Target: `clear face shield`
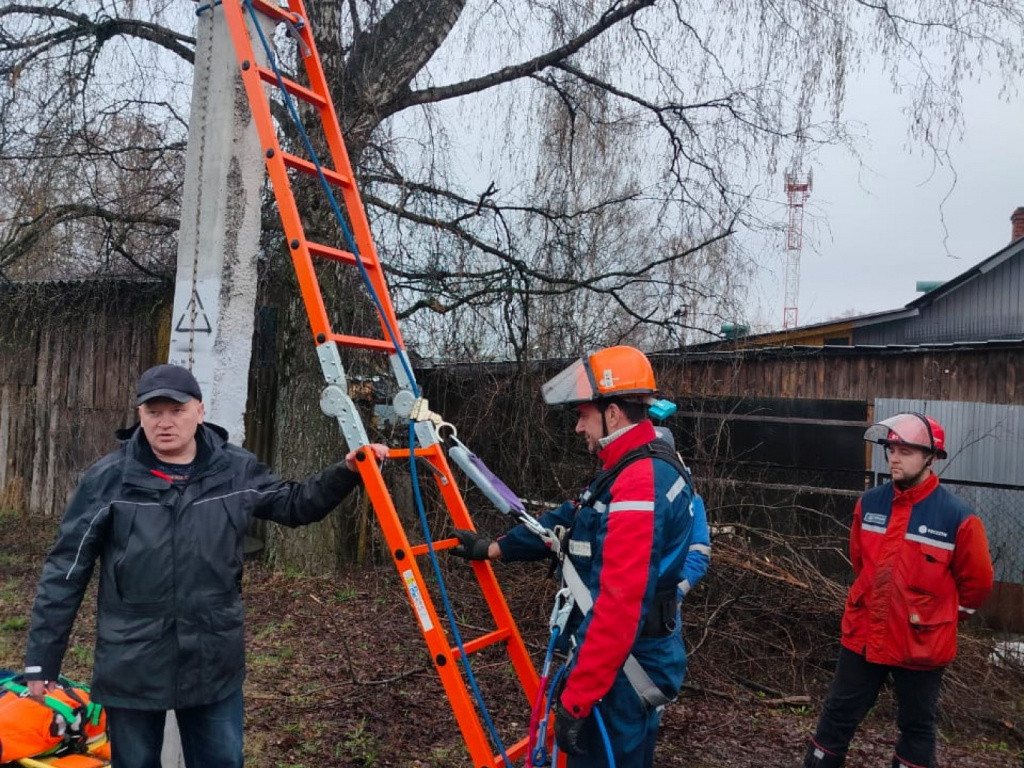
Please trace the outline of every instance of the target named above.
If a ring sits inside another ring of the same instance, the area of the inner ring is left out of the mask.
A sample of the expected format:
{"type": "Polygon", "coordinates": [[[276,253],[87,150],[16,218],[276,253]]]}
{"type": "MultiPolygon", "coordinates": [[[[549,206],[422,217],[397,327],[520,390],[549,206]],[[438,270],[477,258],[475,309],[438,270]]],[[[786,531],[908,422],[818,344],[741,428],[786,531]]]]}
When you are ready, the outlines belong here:
{"type": "Polygon", "coordinates": [[[885,446],[896,443],[918,447],[933,453],[937,453],[933,434],[929,423],[922,415],[914,413],[902,413],[868,427],[864,435],[864,440],[885,446]]]}
{"type": "Polygon", "coordinates": [[[545,403],[550,406],[570,405],[593,401],[598,395],[597,386],[588,362],[584,360],[577,360],[541,386],[541,392],[545,403]]]}

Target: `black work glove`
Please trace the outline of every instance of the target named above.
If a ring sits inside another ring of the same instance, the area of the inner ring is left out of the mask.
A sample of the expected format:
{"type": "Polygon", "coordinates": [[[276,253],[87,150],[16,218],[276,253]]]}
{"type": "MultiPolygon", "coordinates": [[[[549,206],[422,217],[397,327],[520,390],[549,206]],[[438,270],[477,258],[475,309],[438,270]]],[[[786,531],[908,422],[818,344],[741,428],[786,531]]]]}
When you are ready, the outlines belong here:
{"type": "Polygon", "coordinates": [[[587,718],[583,717],[576,717],[559,702],[556,707],[556,713],[554,730],[557,746],[562,753],[573,756],[583,756],[587,754],[587,750],[583,740],[583,733],[587,718]]]}
{"type": "Polygon", "coordinates": [[[460,543],[450,551],[452,555],[471,561],[488,560],[490,544],[494,541],[489,537],[474,531],[462,529],[455,529],[454,534],[460,543]]]}

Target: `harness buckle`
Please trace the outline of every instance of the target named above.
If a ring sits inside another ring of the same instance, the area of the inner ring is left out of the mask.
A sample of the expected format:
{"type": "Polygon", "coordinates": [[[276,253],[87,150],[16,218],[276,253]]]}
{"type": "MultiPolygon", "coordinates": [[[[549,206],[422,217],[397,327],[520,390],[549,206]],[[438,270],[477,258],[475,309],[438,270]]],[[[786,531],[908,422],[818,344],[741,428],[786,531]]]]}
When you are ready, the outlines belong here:
{"type": "Polygon", "coordinates": [[[569,531],[568,527],[561,525],[555,525],[552,531],[557,542],[557,547],[556,554],[560,562],[565,559],[566,541],[569,531]]]}

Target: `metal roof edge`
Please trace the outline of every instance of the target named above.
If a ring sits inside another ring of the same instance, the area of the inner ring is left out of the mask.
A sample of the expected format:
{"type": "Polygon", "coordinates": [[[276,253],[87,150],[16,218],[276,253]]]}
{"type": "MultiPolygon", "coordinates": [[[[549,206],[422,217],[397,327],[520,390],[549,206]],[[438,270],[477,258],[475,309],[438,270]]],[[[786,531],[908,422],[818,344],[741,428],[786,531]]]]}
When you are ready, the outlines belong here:
{"type": "Polygon", "coordinates": [[[907,308],[924,306],[959,288],[971,280],[991,271],[1006,261],[1024,252],[1024,238],[1021,238],[1005,246],[995,253],[939,286],[915,299],[906,305],[907,308]]]}

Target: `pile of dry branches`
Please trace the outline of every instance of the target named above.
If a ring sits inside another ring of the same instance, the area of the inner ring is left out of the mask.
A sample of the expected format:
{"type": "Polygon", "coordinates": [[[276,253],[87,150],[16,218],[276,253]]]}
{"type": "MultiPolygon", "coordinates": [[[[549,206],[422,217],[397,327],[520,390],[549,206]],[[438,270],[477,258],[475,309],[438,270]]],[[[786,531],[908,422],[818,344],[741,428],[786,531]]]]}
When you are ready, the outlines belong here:
{"type": "MultiPolygon", "coordinates": [[[[825,692],[839,648],[840,622],[848,586],[822,574],[818,567],[802,554],[801,540],[767,531],[737,531],[714,538],[712,566],[706,578],[684,603],[685,631],[691,656],[691,686],[708,694],[753,698],[767,704],[819,704],[825,692]]],[[[941,714],[945,727],[993,733],[1024,746],[1024,723],[1020,720],[1024,701],[1024,654],[1000,653],[1008,637],[973,623],[961,626],[958,658],[946,672],[941,703],[941,714]]],[[[880,706],[892,706],[888,696],[882,696],[880,706]]]]}

